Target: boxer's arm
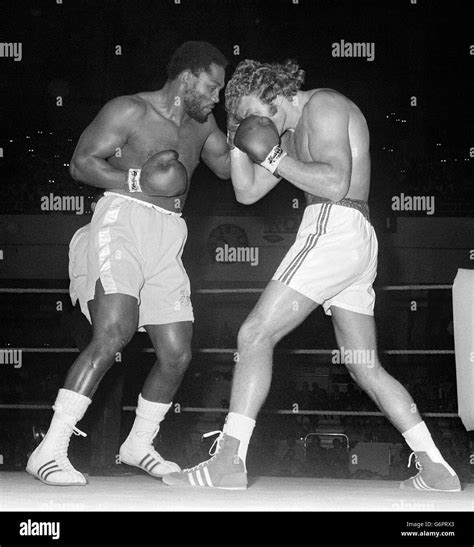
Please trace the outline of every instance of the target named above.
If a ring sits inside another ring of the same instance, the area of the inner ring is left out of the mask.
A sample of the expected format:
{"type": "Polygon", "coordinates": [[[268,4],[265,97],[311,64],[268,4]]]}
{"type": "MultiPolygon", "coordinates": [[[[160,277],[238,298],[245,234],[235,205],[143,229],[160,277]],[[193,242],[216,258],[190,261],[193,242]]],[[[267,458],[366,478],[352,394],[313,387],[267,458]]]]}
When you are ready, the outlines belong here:
{"type": "Polygon", "coordinates": [[[273,175],[268,171],[259,165],[252,162],[248,155],[235,147],[231,152],[231,177],[234,190],[238,202],[247,205],[255,203],[263,197],[279,183],[281,178],[273,175]]]}
{"type": "Polygon", "coordinates": [[[145,108],[135,99],[128,97],[119,97],[109,102],[104,106],[96,117],[81,135],[70,163],[70,174],[77,181],[97,187],[109,189],[125,188],[128,171],[116,169],[105,160],[120,151],[139,122],[145,108]]]}
{"type": "Polygon", "coordinates": [[[303,124],[308,136],[308,148],[313,162],[303,162],[287,156],[282,159],[278,166],[278,174],[305,192],[335,201],[344,198],[348,191],[351,177],[352,161],[348,130],[349,118],[349,113],[345,104],[330,94],[321,92],[315,95],[307,104],[303,113],[303,124]]]}
{"type": "Polygon", "coordinates": [[[211,131],[205,142],[201,153],[201,157],[205,164],[221,179],[229,179],[231,175],[230,166],[230,156],[225,135],[218,127],[212,114],[208,117],[211,127],[211,131]]]}

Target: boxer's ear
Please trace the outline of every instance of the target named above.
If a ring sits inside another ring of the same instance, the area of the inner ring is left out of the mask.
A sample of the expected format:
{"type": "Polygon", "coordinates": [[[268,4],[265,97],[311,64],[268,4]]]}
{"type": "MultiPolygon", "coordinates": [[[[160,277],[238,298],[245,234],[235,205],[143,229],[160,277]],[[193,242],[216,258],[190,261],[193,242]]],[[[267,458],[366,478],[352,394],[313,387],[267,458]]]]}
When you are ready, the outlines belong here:
{"type": "Polygon", "coordinates": [[[269,113],[271,118],[275,117],[279,110],[279,105],[280,107],[281,103],[277,105],[274,100],[271,105],[270,103],[269,109],[269,113]]]}
{"type": "Polygon", "coordinates": [[[180,74],[179,79],[180,77],[180,82],[183,84],[187,87],[189,87],[193,85],[196,78],[196,76],[189,70],[185,70],[180,74]]]}

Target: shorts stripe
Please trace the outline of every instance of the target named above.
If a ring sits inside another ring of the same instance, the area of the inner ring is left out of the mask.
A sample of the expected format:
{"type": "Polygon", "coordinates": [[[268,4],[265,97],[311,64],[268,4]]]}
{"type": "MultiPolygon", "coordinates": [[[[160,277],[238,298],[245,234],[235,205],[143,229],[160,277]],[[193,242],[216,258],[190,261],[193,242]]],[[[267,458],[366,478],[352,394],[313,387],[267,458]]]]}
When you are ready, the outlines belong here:
{"type": "Polygon", "coordinates": [[[324,203],[320,210],[316,224],[316,229],[315,233],[308,236],[303,247],[293,259],[286,269],[279,278],[278,280],[283,283],[288,284],[296,273],[311,250],[315,248],[318,242],[320,236],[326,233],[327,226],[331,204],[324,203]]]}
{"type": "Polygon", "coordinates": [[[120,210],[120,200],[116,199],[107,211],[102,225],[104,228],[99,231],[99,251],[100,277],[105,293],[117,292],[117,288],[111,272],[110,255],[111,254],[110,249],[111,235],[109,226],[113,226],[117,221],[120,210]]]}

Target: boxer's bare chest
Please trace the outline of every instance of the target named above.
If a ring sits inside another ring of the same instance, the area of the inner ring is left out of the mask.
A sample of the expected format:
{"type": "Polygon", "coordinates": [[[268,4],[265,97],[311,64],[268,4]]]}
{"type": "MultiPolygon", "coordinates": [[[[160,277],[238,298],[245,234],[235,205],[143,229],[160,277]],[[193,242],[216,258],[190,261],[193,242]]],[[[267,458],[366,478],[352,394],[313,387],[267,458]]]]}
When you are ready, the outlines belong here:
{"type": "Polygon", "coordinates": [[[108,162],[121,169],[128,169],[133,167],[140,168],[152,156],[158,152],[171,149],[176,150],[179,154],[179,159],[185,166],[190,179],[199,161],[201,151],[209,132],[205,124],[200,124],[191,119],[185,121],[179,126],[149,107],[137,126],[131,131],[126,143],[108,162]]]}

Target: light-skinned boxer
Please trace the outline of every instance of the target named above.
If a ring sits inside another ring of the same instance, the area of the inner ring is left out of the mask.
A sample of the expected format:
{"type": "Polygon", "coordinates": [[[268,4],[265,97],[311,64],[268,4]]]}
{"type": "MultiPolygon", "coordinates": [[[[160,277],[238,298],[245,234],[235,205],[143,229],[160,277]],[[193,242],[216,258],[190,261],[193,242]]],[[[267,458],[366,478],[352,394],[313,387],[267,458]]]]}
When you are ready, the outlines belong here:
{"type": "Polygon", "coordinates": [[[369,218],[368,200],[370,183],[369,131],[363,114],[351,100],[331,89],[300,90],[305,75],[295,62],[264,64],[250,59],[239,64],[226,89],[226,107],[229,117],[229,140],[232,151],[232,179],[237,201],[250,205],[262,198],[284,178],[306,194],[306,207],[295,241],[255,306],[241,327],[238,336],[238,359],[235,366],[229,412],[211,459],[189,469],[167,475],[163,481],[169,485],[242,489],[247,487],[246,453],[258,413],[267,396],[271,384],[273,347],[297,326],[321,304],[326,314],[331,315],[337,341],[350,375],[373,400],[403,436],[415,455],[419,473],[401,484],[406,488],[455,492],[461,490],[458,477],[439,452],[410,395],[403,386],[382,368],[377,354],[376,331],[373,314],[375,295],[372,287],[377,270],[377,239],[369,218]]]}
{"type": "Polygon", "coordinates": [[[46,436],[28,460],[27,471],[48,485],[84,485],[88,481],[68,460],[68,446],[72,433],[81,434],[76,425],[82,418],[101,379],[114,362],[116,354],[124,348],[138,329],[148,333],[158,359],[147,377],[138,400],[135,422],[119,452],[121,463],[139,467],[155,478],[180,468],[177,464],[164,460],[154,448],[153,442],[190,361],[193,314],[190,298],[190,284],[181,259],[187,235],[186,222],[180,217],[193,173],[201,158],[219,178],[230,179],[230,157],[225,134],[220,131],[212,114],[224,84],[226,60],[220,51],[207,42],[185,42],[174,52],[167,67],[167,81],[161,90],[119,97],[108,102],[81,135],[72,159],[70,171],[74,180],[107,190],[96,206],[91,223],[74,234],[70,246],[71,296],[92,324],[94,337],[74,362],[56,399],[52,421],[46,436]]]}

